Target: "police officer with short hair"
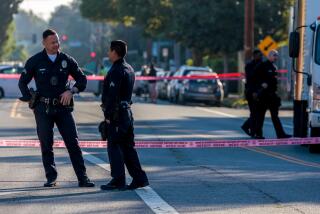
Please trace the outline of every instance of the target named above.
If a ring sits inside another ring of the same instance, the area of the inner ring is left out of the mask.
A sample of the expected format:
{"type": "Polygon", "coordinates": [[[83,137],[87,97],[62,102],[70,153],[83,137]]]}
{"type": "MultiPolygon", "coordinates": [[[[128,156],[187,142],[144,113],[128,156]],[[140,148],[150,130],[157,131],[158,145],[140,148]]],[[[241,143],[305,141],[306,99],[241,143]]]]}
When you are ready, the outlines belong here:
{"type": "Polygon", "coordinates": [[[258,105],[257,106],[258,110],[257,133],[260,133],[255,138],[264,138],[262,134],[263,125],[266,111],[269,110],[270,112],[272,121],[276,132],[277,138],[289,138],[292,136],[285,133],[282,125],[278,115],[279,113],[279,109],[281,105],[281,99],[277,93],[277,86],[278,82],[277,75],[277,68],[275,64],[278,58],[278,52],[275,50],[271,50],[268,55],[267,60],[263,62],[257,67],[255,72],[256,76],[257,84],[258,85],[257,92],[258,105]]]}
{"type": "Polygon", "coordinates": [[[65,143],[67,149],[74,169],[79,182],[79,187],[93,187],[94,183],[90,181],[87,175],[81,150],[79,146],[77,132],[75,122],[72,115],[73,107],[73,94],[78,93],[84,90],[87,82],[86,77],[78,66],[77,62],[70,56],[59,51],[59,40],[58,35],[53,29],[48,29],[43,32],[43,41],[44,49],[27,60],[25,66],[25,70],[21,75],[19,82],[19,87],[23,96],[19,100],[27,102],[31,101],[36,104],[31,106],[34,113],[37,126],[37,132],[41,147],[42,159],[46,175],[47,181],[44,185],[46,187],[56,186],[57,172],[54,160],[53,145],[53,129],[55,123],[65,143]],[[32,97],[32,91],[29,90],[28,85],[33,77],[36,84],[38,97],[32,97]],[[76,82],[72,88],[67,87],[69,74],[73,77],[76,82]]]}
{"type": "Polygon", "coordinates": [[[110,49],[108,53],[109,57],[113,64],[105,78],[102,96],[102,109],[104,113],[105,120],[108,124],[108,134],[107,138],[108,142],[108,155],[111,168],[111,181],[105,185],[100,186],[102,190],[115,190],[135,189],[149,185],[148,179],[145,172],[142,170],[137,153],[135,149],[133,119],[132,112],[130,107],[135,76],[133,68],[124,60],[124,58],[127,52],[127,44],[121,40],[111,41],[110,49]],[[133,179],[130,185],[126,187],[125,170],[125,166],[126,166],[130,175],[133,179]]]}

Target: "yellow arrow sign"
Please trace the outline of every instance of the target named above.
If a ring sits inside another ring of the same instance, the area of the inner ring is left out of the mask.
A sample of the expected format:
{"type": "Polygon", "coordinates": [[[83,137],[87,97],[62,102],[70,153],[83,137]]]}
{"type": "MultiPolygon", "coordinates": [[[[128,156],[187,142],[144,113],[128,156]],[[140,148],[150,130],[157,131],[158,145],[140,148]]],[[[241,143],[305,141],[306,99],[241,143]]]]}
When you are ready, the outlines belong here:
{"type": "Polygon", "coordinates": [[[258,47],[262,53],[266,56],[268,56],[268,54],[272,49],[276,49],[278,48],[278,44],[273,40],[271,36],[266,36],[258,45],[258,47]]]}

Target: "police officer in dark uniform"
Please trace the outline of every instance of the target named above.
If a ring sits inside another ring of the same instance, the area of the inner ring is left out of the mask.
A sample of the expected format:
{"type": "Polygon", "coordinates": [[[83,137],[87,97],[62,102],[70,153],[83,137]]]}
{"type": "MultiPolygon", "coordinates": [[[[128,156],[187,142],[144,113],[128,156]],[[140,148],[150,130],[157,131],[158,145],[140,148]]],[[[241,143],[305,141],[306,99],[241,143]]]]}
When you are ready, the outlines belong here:
{"type": "Polygon", "coordinates": [[[111,174],[112,180],[105,185],[100,186],[102,190],[116,190],[135,189],[149,185],[148,179],[145,172],[142,170],[137,153],[135,149],[133,119],[132,112],[130,107],[135,76],[133,68],[124,60],[124,58],[127,52],[127,44],[121,40],[111,41],[110,49],[108,53],[109,57],[113,64],[104,80],[104,84],[102,96],[102,109],[104,113],[105,120],[108,125],[108,134],[107,138],[108,142],[108,155],[111,168],[111,174]],[[126,166],[130,175],[133,179],[130,185],[126,187],[125,170],[125,166],[126,166]]]}
{"type": "Polygon", "coordinates": [[[245,89],[245,96],[248,103],[250,114],[249,118],[245,121],[241,127],[244,132],[250,136],[254,138],[255,138],[256,134],[256,129],[257,113],[257,109],[256,107],[257,103],[256,95],[257,97],[256,88],[257,88],[256,83],[254,72],[255,72],[256,68],[262,61],[262,53],[258,50],[254,50],[253,53],[253,59],[249,62],[246,64],[245,69],[246,80],[245,89]]]}
{"type": "Polygon", "coordinates": [[[285,133],[278,115],[279,111],[279,107],[281,106],[281,100],[277,93],[277,68],[275,64],[274,64],[278,58],[278,52],[275,50],[271,50],[268,55],[268,59],[259,65],[256,69],[256,75],[258,86],[257,94],[258,102],[258,112],[257,132],[262,134],[258,137],[263,138],[262,133],[262,130],[266,111],[269,109],[271,116],[272,121],[276,132],[277,138],[288,138],[292,136],[285,133]]]}
{"type": "Polygon", "coordinates": [[[29,106],[33,109],[37,126],[37,132],[41,147],[43,163],[47,180],[44,187],[51,187],[56,185],[57,172],[54,160],[53,145],[53,129],[55,123],[65,143],[67,149],[74,169],[79,182],[79,187],[93,187],[94,183],[90,181],[87,175],[81,150],[78,143],[78,137],[75,122],[71,112],[73,111],[73,94],[81,92],[85,89],[87,81],[85,76],[78,66],[76,61],[68,55],[59,51],[59,39],[57,34],[53,29],[48,29],[43,32],[43,40],[44,50],[36,54],[27,60],[25,66],[25,70],[22,74],[19,81],[19,87],[23,96],[19,100],[29,102],[29,106]],[[37,88],[36,97],[34,92],[28,88],[28,83],[34,78],[37,88]],[[71,89],[67,87],[69,74],[73,77],[76,82],[71,89]]]}

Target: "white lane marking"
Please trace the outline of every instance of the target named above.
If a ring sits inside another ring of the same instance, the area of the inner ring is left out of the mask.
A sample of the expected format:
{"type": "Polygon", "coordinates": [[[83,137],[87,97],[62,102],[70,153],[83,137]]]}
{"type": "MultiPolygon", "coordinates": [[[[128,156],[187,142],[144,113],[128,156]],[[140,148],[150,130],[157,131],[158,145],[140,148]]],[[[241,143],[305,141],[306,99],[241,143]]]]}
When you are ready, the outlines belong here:
{"type": "Polygon", "coordinates": [[[223,116],[225,116],[231,118],[236,118],[241,119],[237,117],[237,116],[226,113],[225,113],[218,111],[210,109],[208,109],[201,107],[196,107],[196,109],[207,112],[217,114],[223,116]]]}
{"type": "Polygon", "coordinates": [[[10,115],[11,118],[15,118],[17,115],[17,109],[19,105],[19,101],[17,100],[16,100],[13,105],[11,110],[10,115]]]}
{"type": "MultiPolygon", "coordinates": [[[[149,186],[137,189],[135,191],[138,195],[153,212],[157,214],[165,214],[163,213],[172,214],[178,214],[178,212],[171,206],[166,202],[149,186]]],[[[84,159],[108,171],[110,171],[110,165],[105,162],[99,158],[96,157],[87,152],[83,151],[82,151],[84,159]]]]}
{"type": "Polygon", "coordinates": [[[0,196],[9,195],[14,194],[21,193],[21,191],[11,191],[9,192],[0,192],[0,196]]]}
{"type": "MultiPolygon", "coordinates": [[[[246,120],[238,117],[238,116],[222,112],[210,109],[207,109],[203,107],[196,107],[196,109],[207,112],[217,114],[222,116],[226,116],[226,117],[242,120],[246,120]]],[[[293,129],[293,126],[291,125],[286,124],[282,124],[282,126],[286,128],[293,129]]],[[[263,122],[268,125],[274,125],[270,122],[263,122]]]]}
{"type": "Polygon", "coordinates": [[[13,105],[11,110],[10,115],[11,118],[20,119],[28,119],[28,118],[21,115],[21,113],[18,113],[18,110],[21,103],[19,100],[16,100],[13,105]]]}

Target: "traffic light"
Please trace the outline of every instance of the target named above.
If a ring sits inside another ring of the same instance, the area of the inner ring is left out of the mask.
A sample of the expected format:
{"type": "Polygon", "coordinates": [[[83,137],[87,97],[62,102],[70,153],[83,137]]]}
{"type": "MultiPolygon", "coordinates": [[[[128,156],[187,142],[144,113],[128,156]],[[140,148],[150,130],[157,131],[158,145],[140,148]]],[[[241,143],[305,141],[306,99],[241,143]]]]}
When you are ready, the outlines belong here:
{"type": "Polygon", "coordinates": [[[61,38],[62,40],[63,41],[67,41],[68,40],[68,36],[64,34],[64,36],[63,34],[61,38]]]}
{"type": "Polygon", "coordinates": [[[90,54],[91,59],[92,58],[95,58],[96,56],[96,52],[92,51],[90,54]]]}

